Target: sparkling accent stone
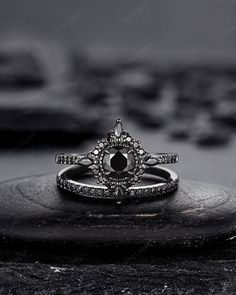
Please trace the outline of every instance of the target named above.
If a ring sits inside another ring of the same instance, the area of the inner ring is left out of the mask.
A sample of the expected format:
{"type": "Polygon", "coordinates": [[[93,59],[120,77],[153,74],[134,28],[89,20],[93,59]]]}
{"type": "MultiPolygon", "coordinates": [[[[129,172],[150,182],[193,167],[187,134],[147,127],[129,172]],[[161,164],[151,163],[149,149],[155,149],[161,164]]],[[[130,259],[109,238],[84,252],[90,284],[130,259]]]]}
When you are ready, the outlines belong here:
{"type": "Polygon", "coordinates": [[[140,149],[139,152],[140,155],[143,155],[144,154],[144,150],[142,149],[140,149]]]}
{"type": "Polygon", "coordinates": [[[133,190],[130,191],[130,196],[134,197],[133,196],[135,195],[135,191],[133,190]]]}
{"type": "Polygon", "coordinates": [[[102,195],[102,190],[98,190],[98,195],[102,196],[100,195],[102,195]]]}
{"type": "Polygon", "coordinates": [[[110,173],[109,177],[110,176],[116,178],[123,178],[129,176],[128,172],[132,172],[134,170],[135,166],[135,158],[133,153],[131,149],[126,147],[112,147],[106,151],[104,156],[103,159],[103,167],[105,171],[109,171],[110,173]]]}
{"type": "Polygon", "coordinates": [[[87,166],[91,164],[92,162],[90,159],[86,158],[81,158],[83,159],[79,159],[75,162],[78,164],[87,166]]]}
{"type": "Polygon", "coordinates": [[[123,188],[117,187],[115,191],[115,198],[117,199],[121,199],[123,197],[124,191],[121,189],[123,188]]]}
{"type": "Polygon", "coordinates": [[[122,125],[121,120],[118,119],[116,122],[114,129],[114,133],[116,137],[120,137],[122,132],[123,132],[123,128],[122,125]]]}

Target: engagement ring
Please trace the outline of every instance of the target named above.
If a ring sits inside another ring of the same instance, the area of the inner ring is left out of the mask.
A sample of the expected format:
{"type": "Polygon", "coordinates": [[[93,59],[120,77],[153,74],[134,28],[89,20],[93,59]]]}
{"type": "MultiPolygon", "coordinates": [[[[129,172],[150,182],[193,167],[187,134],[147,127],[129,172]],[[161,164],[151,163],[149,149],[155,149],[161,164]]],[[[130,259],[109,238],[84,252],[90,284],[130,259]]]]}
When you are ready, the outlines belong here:
{"type": "Polygon", "coordinates": [[[141,199],[145,199],[162,195],[169,193],[177,189],[178,185],[178,175],[171,170],[158,166],[161,164],[170,164],[178,162],[178,155],[174,153],[149,153],[142,147],[141,142],[131,137],[128,132],[124,130],[120,119],[117,119],[114,129],[108,133],[108,137],[98,141],[94,149],[87,154],[60,154],[56,155],[56,164],[74,165],[59,172],[57,176],[57,185],[63,189],[85,197],[104,199],[112,199],[119,203],[125,200],[136,198],[141,199]],[[73,177],[80,177],[80,174],[91,172],[97,180],[98,185],[87,184],[77,180],[73,177]],[[156,183],[149,185],[137,185],[136,183],[141,182],[140,178],[144,173],[151,174],[157,178],[156,183]]]}

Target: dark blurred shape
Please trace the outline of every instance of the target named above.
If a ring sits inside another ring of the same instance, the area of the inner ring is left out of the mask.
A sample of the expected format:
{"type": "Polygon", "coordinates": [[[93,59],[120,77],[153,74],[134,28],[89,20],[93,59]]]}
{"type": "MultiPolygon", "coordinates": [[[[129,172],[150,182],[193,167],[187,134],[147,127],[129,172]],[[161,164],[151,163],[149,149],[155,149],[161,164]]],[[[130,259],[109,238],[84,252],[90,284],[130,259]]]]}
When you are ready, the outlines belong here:
{"type": "Polygon", "coordinates": [[[10,146],[15,150],[24,148],[32,145],[59,144],[65,145],[78,143],[96,134],[102,129],[99,125],[101,121],[100,114],[93,109],[89,109],[84,102],[83,97],[73,91],[74,80],[71,77],[71,64],[72,56],[70,52],[58,46],[52,48],[48,45],[44,44],[40,44],[36,51],[34,48],[22,49],[21,46],[14,48],[9,54],[5,53],[0,56],[0,133],[2,137],[1,146],[10,146]]]}
{"type": "Polygon", "coordinates": [[[172,139],[181,140],[185,140],[189,138],[191,133],[191,129],[190,127],[191,123],[190,120],[186,120],[178,119],[179,120],[174,120],[173,122],[169,124],[167,131],[169,135],[172,139]]]}
{"type": "Polygon", "coordinates": [[[155,74],[153,70],[149,65],[141,64],[137,64],[131,63],[132,64],[121,65],[120,70],[119,67],[117,73],[114,83],[119,90],[121,91],[124,96],[136,96],[134,95],[142,96],[145,100],[149,100],[154,99],[156,95],[161,86],[160,81],[156,80],[155,74]]]}
{"type": "Polygon", "coordinates": [[[230,132],[227,128],[223,126],[218,123],[214,122],[207,116],[201,115],[194,121],[191,127],[190,133],[190,137],[192,141],[200,145],[208,146],[223,145],[229,142],[230,138],[230,132]]]}
{"type": "Polygon", "coordinates": [[[32,52],[25,50],[14,50],[8,49],[10,50],[4,50],[0,51],[0,85],[1,89],[8,88],[9,90],[18,88],[18,89],[39,87],[43,86],[46,82],[46,73],[44,73],[43,69],[41,64],[37,58],[32,52]]]}
{"type": "MultiPolygon", "coordinates": [[[[154,68],[147,63],[141,63],[137,62],[136,65],[134,62],[130,64],[123,64],[117,74],[115,78],[114,84],[118,91],[122,95],[123,107],[123,112],[130,118],[131,118],[139,124],[145,127],[150,128],[158,128],[164,125],[165,121],[165,112],[161,109],[159,101],[161,100],[162,96],[162,92],[164,84],[164,80],[163,73],[159,73],[157,68],[155,66],[154,68]]],[[[168,105],[168,102],[166,98],[165,105],[168,105]]]]}
{"type": "Polygon", "coordinates": [[[230,80],[229,78],[229,81],[223,81],[221,89],[218,90],[219,101],[216,105],[213,112],[213,116],[217,121],[235,129],[236,125],[236,79],[230,80]]]}
{"type": "Polygon", "coordinates": [[[143,61],[139,60],[130,62],[123,59],[110,62],[98,60],[82,51],[39,42],[37,50],[25,45],[16,47],[9,46],[9,50],[0,51],[0,135],[4,136],[4,141],[1,145],[21,145],[21,142],[28,142],[24,145],[45,144],[65,144],[78,143],[85,139],[102,134],[105,125],[117,117],[127,117],[143,127],[152,129],[163,128],[171,138],[181,140],[189,140],[203,146],[223,145],[230,141],[235,130],[236,119],[236,66],[205,65],[172,65],[160,66],[153,61],[143,61]]]}

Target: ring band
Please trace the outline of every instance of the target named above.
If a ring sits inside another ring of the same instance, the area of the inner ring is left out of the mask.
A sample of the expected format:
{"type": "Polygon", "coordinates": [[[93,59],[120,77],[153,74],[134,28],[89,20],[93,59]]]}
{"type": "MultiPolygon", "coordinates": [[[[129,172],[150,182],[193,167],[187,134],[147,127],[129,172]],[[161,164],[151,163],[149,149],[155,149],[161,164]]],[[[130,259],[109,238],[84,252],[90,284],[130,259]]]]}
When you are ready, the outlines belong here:
{"type": "Polygon", "coordinates": [[[143,148],[140,141],[133,138],[128,132],[124,130],[120,119],[118,119],[113,130],[109,132],[107,138],[98,141],[93,150],[86,154],[65,154],[63,153],[56,155],[56,164],[76,165],[78,169],[70,168],[63,170],[59,172],[57,182],[58,186],[70,191],[85,195],[94,197],[94,193],[98,197],[116,199],[119,204],[125,197],[134,197],[138,193],[142,196],[151,195],[162,195],[177,188],[178,182],[178,176],[173,171],[162,168],[158,168],[158,164],[170,164],[177,163],[179,159],[177,154],[173,153],[150,153],[143,148]],[[92,172],[98,183],[103,186],[96,186],[91,189],[85,184],[79,183],[70,179],[71,171],[75,171],[79,174],[88,171],[92,172]],[[137,188],[132,186],[139,182],[143,173],[150,173],[157,176],[163,176],[165,180],[164,183],[137,188]]]}
{"type": "MultiPolygon", "coordinates": [[[[57,164],[71,165],[75,165],[88,166],[92,165],[92,161],[88,158],[86,154],[73,154],[59,153],[61,154],[57,154],[55,160],[57,164]]],[[[160,164],[170,164],[177,163],[178,161],[178,155],[174,153],[151,153],[149,155],[144,163],[148,166],[154,166],[160,164]]]]}
{"type": "MultiPolygon", "coordinates": [[[[59,187],[65,190],[73,193],[77,195],[91,198],[116,200],[113,193],[111,195],[109,189],[104,186],[100,185],[96,185],[88,184],[73,180],[74,176],[79,176],[90,171],[87,167],[77,166],[71,166],[73,167],[68,167],[60,171],[57,176],[57,183],[59,187]]],[[[169,169],[162,167],[151,167],[145,172],[148,174],[159,177],[164,178],[164,182],[148,185],[131,187],[127,189],[125,199],[155,198],[166,194],[176,190],[178,186],[178,175],[173,171],[169,169]]]]}

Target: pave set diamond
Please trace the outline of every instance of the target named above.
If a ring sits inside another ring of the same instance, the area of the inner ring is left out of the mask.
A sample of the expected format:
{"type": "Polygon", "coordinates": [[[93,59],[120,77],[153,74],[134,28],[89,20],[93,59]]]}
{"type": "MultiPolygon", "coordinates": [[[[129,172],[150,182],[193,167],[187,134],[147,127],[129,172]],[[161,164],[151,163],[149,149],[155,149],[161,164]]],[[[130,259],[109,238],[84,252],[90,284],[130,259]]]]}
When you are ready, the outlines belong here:
{"type": "MultiPolygon", "coordinates": [[[[102,199],[113,199],[115,198],[111,197],[110,191],[108,188],[102,187],[99,189],[93,187],[89,185],[81,184],[83,185],[74,184],[73,181],[57,176],[57,182],[59,186],[63,189],[79,195],[82,195],[88,197],[102,199]]],[[[134,198],[136,199],[145,197],[147,198],[161,196],[165,194],[169,193],[177,189],[178,184],[179,183],[173,180],[169,180],[171,181],[164,182],[155,186],[151,187],[143,188],[128,188],[126,192],[126,197],[131,199],[134,198]]]]}

